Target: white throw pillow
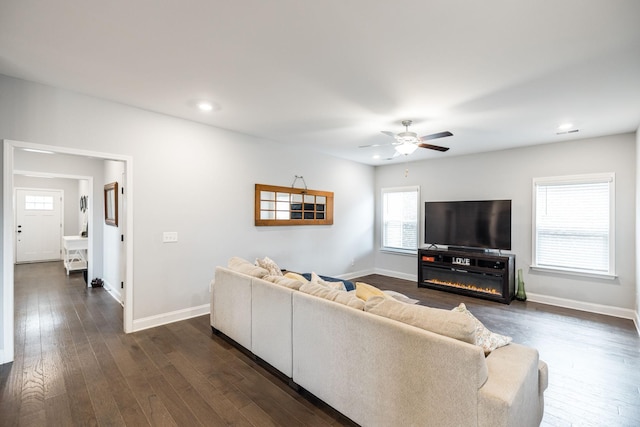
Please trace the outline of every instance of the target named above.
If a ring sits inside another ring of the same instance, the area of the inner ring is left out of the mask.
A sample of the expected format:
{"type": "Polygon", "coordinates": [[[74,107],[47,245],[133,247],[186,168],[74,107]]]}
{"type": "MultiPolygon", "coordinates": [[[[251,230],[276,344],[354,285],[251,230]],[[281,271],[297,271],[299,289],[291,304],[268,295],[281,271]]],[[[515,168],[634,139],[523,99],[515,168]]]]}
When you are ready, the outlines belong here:
{"type": "Polygon", "coordinates": [[[252,276],[254,277],[261,278],[268,274],[267,270],[253,264],[239,257],[232,257],[228,262],[228,268],[234,271],[252,276]]]}
{"type": "Polygon", "coordinates": [[[337,290],[346,291],[346,287],[342,281],[331,282],[333,281],[326,281],[321,278],[314,272],[312,272],[311,279],[311,283],[317,284],[333,289],[337,290]]]}
{"type": "Polygon", "coordinates": [[[483,325],[466,307],[464,303],[459,303],[460,305],[451,310],[455,312],[460,312],[466,315],[473,320],[475,327],[475,331],[476,345],[482,347],[486,356],[492,351],[508,344],[512,341],[511,337],[502,335],[492,332],[483,325]]]}
{"type": "Polygon", "coordinates": [[[265,256],[262,260],[260,259],[256,259],[255,264],[260,267],[266,269],[269,273],[269,275],[276,276],[282,276],[283,274],[281,270],[277,264],[270,258],[265,256]]]}

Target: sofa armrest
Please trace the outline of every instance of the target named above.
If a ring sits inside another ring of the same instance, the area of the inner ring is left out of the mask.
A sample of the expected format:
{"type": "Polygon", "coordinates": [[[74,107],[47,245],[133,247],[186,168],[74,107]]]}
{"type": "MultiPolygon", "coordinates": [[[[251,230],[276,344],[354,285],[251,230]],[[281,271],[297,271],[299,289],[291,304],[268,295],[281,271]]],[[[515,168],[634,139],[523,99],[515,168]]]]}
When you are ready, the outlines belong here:
{"type": "Polygon", "coordinates": [[[548,367],[546,363],[544,361],[540,360],[538,364],[539,384],[539,391],[541,395],[547,389],[548,385],[548,367]]]}
{"type": "Polygon", "coordinates": [[[537,350],[521,345],[513,343],[495,350],[486,359],[489,373],[487,382],[479,389],[478,408],[478,425],[487,427],[506,426],[539,426],[543,413],[543,403],[542,394],[546,385],[546,369],[540,370],[540,364],[537,350]]]}

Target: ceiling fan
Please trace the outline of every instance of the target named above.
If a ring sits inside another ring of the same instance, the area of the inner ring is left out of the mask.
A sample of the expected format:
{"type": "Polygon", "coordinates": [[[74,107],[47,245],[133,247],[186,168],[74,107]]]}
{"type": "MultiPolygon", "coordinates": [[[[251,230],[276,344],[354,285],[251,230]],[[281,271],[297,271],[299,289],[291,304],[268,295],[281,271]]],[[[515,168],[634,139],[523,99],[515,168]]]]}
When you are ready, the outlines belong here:
{"type": "MultiPolygon", "coordinates": [[[[405,132],[395,133],[387,131],[380,131],[384,134],[393,137],[396,141],[389,144],[394,146],[396,151],[395,155],[402,154],[407,155],[413,153],[418,148],[425,148],[443,152],[446,152],[450,148],[435,145],[427,144],[424,141],[453,136],[452,132],[446,131],[427,135],[420,137],[418,137],[417,133],[409,131],[409,127],[412,123],[412,120],[403,120],[401,125],[405,126],[405,132]]],[[[370,145],[360,146],[360,148],[381,146],[387,144],[374,144],[370,145]]]]}

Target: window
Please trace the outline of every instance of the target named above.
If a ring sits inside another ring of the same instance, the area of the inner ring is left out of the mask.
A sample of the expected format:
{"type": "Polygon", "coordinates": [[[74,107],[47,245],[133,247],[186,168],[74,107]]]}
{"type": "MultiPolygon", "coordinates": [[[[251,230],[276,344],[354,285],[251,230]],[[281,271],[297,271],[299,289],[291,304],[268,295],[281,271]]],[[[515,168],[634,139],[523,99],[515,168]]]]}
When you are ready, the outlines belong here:
{"type": "Polygon", "coordinates": [[[25,195],[25,210],[53,211],[54,207],[54,200],[53,196],[41,196],[25,195]]]}
{"type": "Polygon", "coordinates": [[[395,251],[415,253],[418,247],[419,233],[418,221],[419,213],[419,202],[420,198],[419,187],[413,187],[391,188],[382,189],[382,249],[395,251]]]}
{"type": "Polygon", "coordinates": [[[547,269],[602,276],[615,276],[614,249],[614,213],[615,177],[613,173],[549,178],[536,178],[533,182],[533,268],[547,269]]]}

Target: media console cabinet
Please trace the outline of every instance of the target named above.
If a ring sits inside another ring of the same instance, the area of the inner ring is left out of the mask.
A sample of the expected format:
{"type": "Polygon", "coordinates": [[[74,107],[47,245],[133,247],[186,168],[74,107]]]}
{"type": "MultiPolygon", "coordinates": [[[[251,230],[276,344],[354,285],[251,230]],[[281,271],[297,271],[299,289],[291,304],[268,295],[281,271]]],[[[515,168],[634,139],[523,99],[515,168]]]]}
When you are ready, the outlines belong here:
{"type": "Polygon", "coordinates": [[[515,255],[476,251],[441,249],[430,249],[424,248],[418,250],[418,287],[423,287],[451,292],[509,304],[515,296],[515,255]]]}

